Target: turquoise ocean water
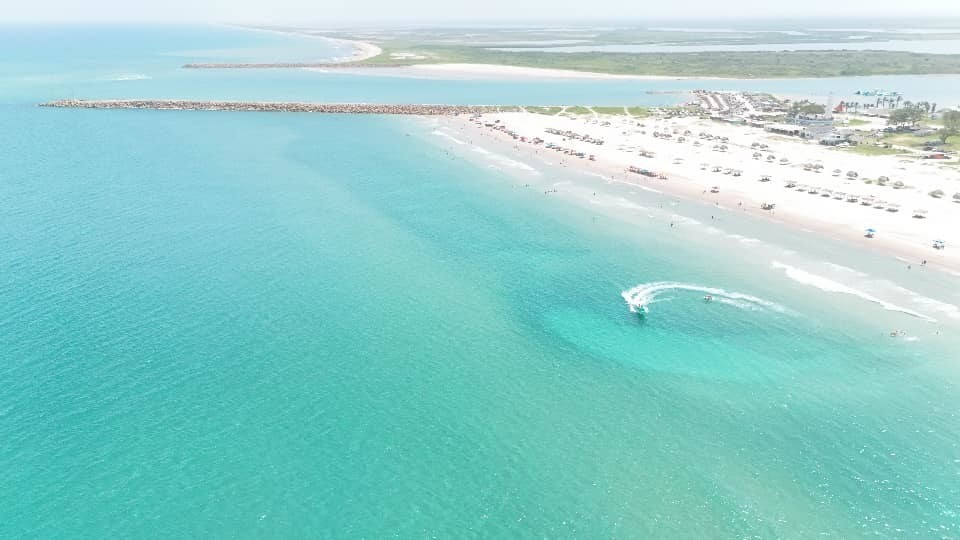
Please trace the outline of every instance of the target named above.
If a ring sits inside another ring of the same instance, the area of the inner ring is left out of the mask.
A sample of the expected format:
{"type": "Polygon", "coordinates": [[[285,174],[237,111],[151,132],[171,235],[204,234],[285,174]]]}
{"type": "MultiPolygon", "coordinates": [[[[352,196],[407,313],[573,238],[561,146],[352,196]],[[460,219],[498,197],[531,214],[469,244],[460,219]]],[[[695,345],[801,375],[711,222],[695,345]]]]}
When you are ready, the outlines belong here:
{"type": "Polygon", "coordinates": [[[409,101],[470,101],[477,96],[510,103],[593,91],[597,101],[650,97],[638,83],[443,81],[294,73],[182,73],[175,66],[202,57],[262,58],[279,50],[318,59],[345,54],[323,42],[217,28],[23,28],[0,33],[4,48],[0,104],[0,537],[319,537],[332,538],[491,537],[956,537],[960,532],[960,401],[955,276],[906,269],[900,262],[727,213],[571,173],[450,142],[460,135],[430,121],[398,118],[236,113],[48,110],[31,105],[73,87],[81,96],[236,97],[409,101]],[[652,306],[645,323],[632,314],[623,294],[652,306]],[[885,338],[889,328],[903,328],[910,339],[885,338]],[[841,281],[855,292],[836,293],[841,281]]]}

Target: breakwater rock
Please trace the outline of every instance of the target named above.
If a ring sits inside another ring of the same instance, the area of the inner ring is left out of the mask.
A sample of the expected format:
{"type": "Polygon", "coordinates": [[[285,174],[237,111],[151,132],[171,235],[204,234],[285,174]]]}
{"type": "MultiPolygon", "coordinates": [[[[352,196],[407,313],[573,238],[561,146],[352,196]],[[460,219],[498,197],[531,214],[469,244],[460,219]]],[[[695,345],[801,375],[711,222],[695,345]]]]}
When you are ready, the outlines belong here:
{"type": "Polygon", "coordinates": [[[437,116],[467,114],[480,114],[500,111],[506,108],[494,106],[426,104],[364,104],[289,102],[204,101],[184,100],[95,100],[65,99],[40,104],[41,107],[101,109],[189,110],[228,111],[298,112],[303,113],[352,114],[411,115],[437,116]]]}
{"type": "Polygon", "coordinates": [[[368,64],[349,62],[332,63],[330,62],[275,62],[273,63],[189,63],[182,66],[183,69],[302,69],[306,68],[317,69],[341,69],[345,68],[356,69],[367,69],[386,68],[409,67],[417,64],[412,63],[368,64]]]}

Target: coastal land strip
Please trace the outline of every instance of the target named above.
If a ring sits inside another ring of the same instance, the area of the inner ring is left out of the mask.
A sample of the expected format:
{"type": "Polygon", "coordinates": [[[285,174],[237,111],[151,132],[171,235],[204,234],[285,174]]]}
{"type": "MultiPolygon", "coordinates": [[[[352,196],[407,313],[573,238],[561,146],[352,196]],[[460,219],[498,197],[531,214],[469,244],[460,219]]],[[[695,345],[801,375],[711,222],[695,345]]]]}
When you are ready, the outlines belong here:
{"type": "Polygon", "coordinates": [[[725,78],[742,79],[765,78],[817,78],[850,76],[960,74],[960,54],[925,54],[895,51],[790,51],[667,53],[626,53],[598,52],[580,53],[514,52],[464,47],[445,49],[432,49],[430,54],[416,54],[414,61],[405,53],[379,54],[360,61],[328,62],[210,63],[193,63],[182,66],[188,69],[263,69],[408,68],[426,66],[464,66],[477,65],[519,69],[539,69],[625,76],[648,76],[674,78],[725,78]]]}
{"type": "MultiPolygon", "coordinates": [[[[809,50],[788,50],[793,39],[780,35],[774,41],[783,41],[784,50],[660,52],[585,51],[556,53],[548,47],[537,50],[535,42],[517,40],[523,36],[510,31],[496,32],[477,42],[465,42],[458,33],[419,31],[398,34],[334,32],[301,28],[247,27],[242,29],[322,39],[352,46],[353,52],[350,56],[319,62],[291,62],[278,59],[274,62],[251,63],[209,62],[185,64],[184,69],[337,69],[392,68],[408,75],[423,75],[425,70],[450,76],[494,75],[499,76],[597,77],[663,79],[703,78],[708,79],[811,78],[881,75],[937,75],[960,74],[960,55],[949,49],[937,54],[894,50],[846,49],[840,42],[837,49],[809,50]],[[516,48],[497,47],[505,40],[512,40],[516,48]]],[[[690,35],[634,30],[622,33],[582,36],[575,33],[567,37],[569,42],[598,44],[676,42],[689,42],[690,35]]],[[[838,39],[828,33],[797,40],[801,42],[838,39]]],[[[885,33],[869,37],[869,42],[904,37],[885,33]]],[[[936,33],[929,36],[960,40],[960,34],[936,33]]],[[[705,43],[713,43],[719,37],[711,34],[705,43]]],[[[741,45],[742,38],[729,45],[741,45]]]]}

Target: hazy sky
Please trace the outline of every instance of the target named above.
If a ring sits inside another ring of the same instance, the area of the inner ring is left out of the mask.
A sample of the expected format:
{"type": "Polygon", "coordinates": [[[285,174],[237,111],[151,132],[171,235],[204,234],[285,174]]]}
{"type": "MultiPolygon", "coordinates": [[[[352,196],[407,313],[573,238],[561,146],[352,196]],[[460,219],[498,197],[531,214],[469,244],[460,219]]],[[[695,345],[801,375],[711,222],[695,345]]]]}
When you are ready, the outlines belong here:
{"type": "Polygon", "coordinates": [[[240,22],[322,24],[377,22],[427,23],[449,21],[464,23],[472,21],[605,20],[626,23],[653,19],[720,18],[728,19],[783,18],[798,16],[821,18],[848,16],[874,17],[935,15],[960,17],[960,0],[926,0],[918,3],[899,0],[791,0],[672,0],[668,1],[634,0],[474,0],[340,0],[335,2],[308,0],[4,0],[0,13],[0,21],[119,21],[240,22]]]}

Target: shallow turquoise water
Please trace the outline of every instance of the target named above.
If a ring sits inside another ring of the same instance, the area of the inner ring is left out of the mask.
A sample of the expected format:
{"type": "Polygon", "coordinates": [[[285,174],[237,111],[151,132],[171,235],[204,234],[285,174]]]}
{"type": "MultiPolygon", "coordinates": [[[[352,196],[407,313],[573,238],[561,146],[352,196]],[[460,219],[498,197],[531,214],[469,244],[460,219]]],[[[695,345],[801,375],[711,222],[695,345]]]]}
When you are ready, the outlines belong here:
{"type": "MultiPolygon", "coordinates": [[[[692,224],[670,229],[660,214],[661,196],[590,184],[544,167],[525,176],[490,167],[483,156],[449,150],[427,122],[395,118],[237,113],[46,110],[24,105],[0,105],[0,248],[0,483],[3,495],[2,537],[543,537],[667,537],[956,536],[960,503],[960,402],[955,325],[947,315],[934,324],[787,280],[769,268],[769,257],[754,260],[692,224]],[[664,289],[644,324],[628,311],[621,292],[654,281],[685,283],[749,295],[759,300],[706,306],[697,290],[664,289]],[[580,197],[542,193],[560,179],[649,207],[652,220],[599,208],[580,197]],[[890,327],[905,327],[918,341],[879,339],[890,327]]],[[[881,261],[723,214],[721,227],[774,244],[785,241],[802,255],[893,272],[881,261]]],[[[911,287],[933,295],[942,283],[929,276],[911,287]]],[[[703,222],[705,208],[676,208],[703,222]]]]}

